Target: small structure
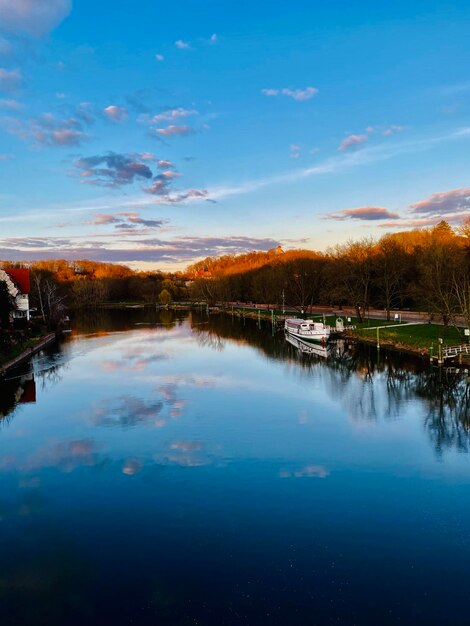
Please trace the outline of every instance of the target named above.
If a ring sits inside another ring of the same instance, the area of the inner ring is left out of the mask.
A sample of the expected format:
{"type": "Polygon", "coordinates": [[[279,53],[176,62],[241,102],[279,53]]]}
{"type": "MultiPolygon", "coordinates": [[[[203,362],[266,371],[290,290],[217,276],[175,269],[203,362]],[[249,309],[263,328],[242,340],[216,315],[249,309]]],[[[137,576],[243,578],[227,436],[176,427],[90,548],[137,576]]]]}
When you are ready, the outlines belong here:
{"type": "Polygon", "coordinates": [[[16,269],[0,269],[0,281],[5,282],[8,292],[13,300],[14,305],[13,314],[13,319],[24,319],[29,321],[30,317],[29,295],[31,291],[30,282],[30,273],[29,269],[16,269]]]}

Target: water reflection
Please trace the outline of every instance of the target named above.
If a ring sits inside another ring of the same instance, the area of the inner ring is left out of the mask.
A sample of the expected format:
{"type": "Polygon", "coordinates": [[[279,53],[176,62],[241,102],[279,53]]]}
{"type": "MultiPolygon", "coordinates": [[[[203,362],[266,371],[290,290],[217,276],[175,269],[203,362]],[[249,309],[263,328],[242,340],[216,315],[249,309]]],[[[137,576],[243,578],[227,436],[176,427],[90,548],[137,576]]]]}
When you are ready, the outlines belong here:
{"type": "Polygon", "coordinates": [[[7,419],[8,415],[10,415],[18,405],[36,402],[36,383],[32,373],[28,373],[0,383],[0,422],[7,419]]]}
{"type": "MultiPolygon", "coordinates": [[[[271,360],[281,361],[305,378],[317,372],[330,396],[340,401],[348,415],[355,420],[398,419],[404,405],[415,399],[420,399],[425,410],[424,425],[437,452],[441,454],[450,447],[467,453],[470,448],[470,380],[466,371],[453,368],[433,368],[418,359],[340,340],[326,347],[309,344],[273,331],[270,324],[262,322],[261,327],[252,320],[239,320],[224,316],[209,317],[193,314],[186,317],[181,313],[140,308],[121,311],[104,310],[82,314],[76,321],[76,327],[88,336],[100,337],[118,331],[139,329],[139,333],[110,358],[102,358],[99,363],[103,373],[145,374],[151,366],[170,359],[167,345],[183,334],[184,324],[188,324],[200,347],[221,351],[230,343],[254,347],[271,360]],[[159,332],[158,341],[149,340],[147,327],[153,327],[159,332]]],[[[205,374],[181,374],[160,376],[151,400],[131,395],[117,394],[94,403],[90,419],[96,426],[116,426],[124,428],[148,425],[161,427],[170,420],[181,416],[187,401],[179,395],[184,387],[213,388],[224,380],[221,372],[218,376],[205,374]]],[[[9,378],[0,382],[0,420],[5,421],[23,404],[36,402],[36,397],[61,380],[61,370],[68,365],[67,344],[35,358],[25,371],[14,372],[9,378]]]]}
{"type": "Polygon", "coordinates": [[[445,449],[454,447],[460,451],[468,452],[470,443],[470,379],[466,368],[432,367],[420,358],[385,350],[377,351],[373,346],[362,346],[341,339],[325,347],[306,344],[288,336],[285,342],[283,333],[273,334],[270,324],[264,323],[260,328],[251,320],[240,321],[220,316],[208,320],[206,325],[198,324],[201,319],[194,315],[192,328],[200,344],[218,349],[228,340],[253,345],[269,358],[294,363],[296,368],[310,373],[320,370],[326,387],[333,398],[340,398],[347,413],[355,420],[377,420],[381,418],[398,418],[405,404],[417,398],[424,400],[425,414],[424,425],[437,452],[441,455],[445,449]]]}
{"type": "Polygon", "coordinates": [[[288,341],[268,324],[222,316],[186,315],[133,309],[128,312],[103,312],[75,325],[75,333],[53,352],[36,356],[31,365],[0,383],[3,426],[0,431],[0,614],[15,624],[90,624],[106,622],[144,624],[251,624],[276,626],[331,623],[384,624],[447,623],[449,595],[462,616],[470,609],[466,582],[470,545],[464,531],[470,523],[468,470],[469,452],[469,388],[467,372],[432,368],[420,360],[340,341],[318,351],[288,341]],[[413,593],[413,609],[402,601],[413,593]]]}

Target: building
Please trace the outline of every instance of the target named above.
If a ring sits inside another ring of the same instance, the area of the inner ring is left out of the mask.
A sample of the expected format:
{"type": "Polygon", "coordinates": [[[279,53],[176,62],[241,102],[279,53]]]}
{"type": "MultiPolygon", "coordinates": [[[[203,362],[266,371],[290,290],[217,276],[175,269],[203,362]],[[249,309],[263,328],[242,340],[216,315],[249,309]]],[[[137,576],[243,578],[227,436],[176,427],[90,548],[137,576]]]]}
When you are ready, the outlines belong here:
{"type": "Polygon", "coordinates": [[[0,269],[0,280],[6,283],[7,289],[14,303],[13,316],[14,319],[24,319],[29,320],[30,316],[29,295],[31,291],[30,280],[30,269],[0,269]]]}

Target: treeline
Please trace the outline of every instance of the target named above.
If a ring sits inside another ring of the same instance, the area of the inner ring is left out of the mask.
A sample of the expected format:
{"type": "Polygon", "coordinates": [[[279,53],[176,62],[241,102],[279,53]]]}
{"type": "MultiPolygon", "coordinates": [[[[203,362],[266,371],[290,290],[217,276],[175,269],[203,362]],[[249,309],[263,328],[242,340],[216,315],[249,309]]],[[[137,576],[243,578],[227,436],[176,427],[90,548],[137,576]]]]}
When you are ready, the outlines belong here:
{"type": "Polygon", "coordinates": [[[446,324],[454,321],[457,315],[462,315],[470,328],[470,219],[454,231],[445,220],[432,228],[385,235],[377,241],[367,238],[338,245],[324,253],[300,250],[283,253],[278,250],[217,259],[207,259],[187,269],[193,278],[191,293],[193,299],[213,302],[253,302],[279,305],[284,299],[285,305],[306,311],[313,305],[353,306],[360,322],[369,308],[384,308],[389,318],[393,309],[409,309],[425,311],[440,317],[446,324]]]}
{"type": "Polygon", "coordinates": [[[30,268],[31,287],[30,306],[36,309],[38,315],[53,324],[63,317],[66,307],[89,308],[97,307],[109,302],[135,302],[168,304],[174,300],[180,301],[188,297],[184,275],[158,272],[137,272],[126,266],[85,260],[68,261],[64,260],[45,260],[32,263],[14,263],[3,262],[0,267],[26,267],[30,268]]]}

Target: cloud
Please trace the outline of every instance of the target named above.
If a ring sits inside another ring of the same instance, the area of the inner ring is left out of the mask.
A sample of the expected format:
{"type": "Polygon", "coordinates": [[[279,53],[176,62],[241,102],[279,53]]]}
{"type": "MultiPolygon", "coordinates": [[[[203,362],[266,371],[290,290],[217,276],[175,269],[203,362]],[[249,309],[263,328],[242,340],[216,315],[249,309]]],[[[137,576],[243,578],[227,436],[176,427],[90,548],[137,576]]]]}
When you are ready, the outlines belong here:
{"type": "Polygon", "coordinates": [[[214,44],[218,42],[218,38],[217,34],[213,33],[209,39],[209,43],[211,44],[214,44]]]}
{"type": "Polygon", "coordinates": [[[232,237],[182,237],[169,240],[145,237],[136,242],[130,248],[126,237],[126,247],[118,247],[118,243],[111,245],[102,241],[92,245],[87,242],[82,242],[78,245],[71,240],[60,240],[56,238],[40,238],[35,246],[32,239],[6,239],[0,240],[0,258],[6,258],[12,261],[60,258],[71,260],[82,258],[98,261],[125,263],[139,262],[168,263],[186,263],[208,256],[216,256],[224,254],[239,254],[257,250],[268,250],[281,244],[280,241],[267,238],[259,238],[230,236],[232,237]]]}
{"type": "Polygon", "coordinates": [[[161,62],[165,60],[165,59],[164,55],[158,53],[156,54],[155,55],[155,59],[159,62],[161,62]]]}
{"type": "Polygon", "coordinates": [[[95,215],[94,219],[87,223],[94,225],[113,225],[118,229],[126,229],[131,230],[137,227],[142,227],[148,229],[159,229],[168,224],[168,220],[164,219],[151,219],[141,217],[139,213],[135,212],[118,212],[113,214],[105,213],[99,213],[95,215]]]}
{"type": "Polygon", "coordinates": [[[190,45],[189,42],[185,42],[185,41],[180,39],[180,40],[175,41],[175,46],[179,49],[190,49],[190,45]]]}
{"type": "Polygon", "coordinates": [[[147,164],[143,163],[139,155],[135,154],[121,154],[110,152],[106,154],[80,158],[75,162],[75,166],[84,183],[107,187],[118,187],[134,183],[137,180],[149,180],[153,178],[153,173],[147,164]]]}
{"type": "Polygon", "coordinates": [[[18,111],[23,109],[25,107],[21,103],[16,100],[12,99],[0,99],[0,108],[7,110],[14,111],[18,111]]]}
{"type": "Polygon", "coordinates": [[[8,40],[3,37],[0,36],[0,57],[5,57],[10,56],[13,50],[13,46],[12,45],[8,40]]]}
{"type": "Polygon", "coordinates": [[[182,107],[178,107],[176,108],[168,109],[154,116],[150,119],[150,123],[158,123],[162,121],[175,121],[181,118],[197,115],[199,111],[192,109],[186,109],[182,107]]]}
{"type": "Polygon", "coordinates": [[[323,466],[315,465],[308,465],[295,471],[287,470],[282,469],[279,473],[280,478],[318,478],[323,479],[329,476],[330,472],[328,469],[323,466]]]}
{"type": "Polygon", "coordinates": [[[348,150],[352,148],[356,148],[363,144],[367,142],[368,139],[367,135],[363,135],[351,134],[344,139],[337,150],[344,151],[348,150]]]}
{"type": "Polygon", "coordinates": [[[16,90],[21,86],[23,82],[23,78],[20,70],[16,69],[12,70],[8,70],[4,68],[0,67],[0,91],[8,92],[12,92],[16,90]]]}
{"type": "Polygon", "coordinates": [[[299,158],[300,156],[300,146],[299,146],[295,144],[291,144],[290,147],[290,154],[291,158],[299,158]]]}
{"type": "Polygon", "coordinates": [[[0,153],[0,161],[4,161],[13,158],[13,155],[8,153],[0,153]]]}
{"type": "Polygon", "coordinates": [[[118,106],[114,105],[110,105],[104,109],[104,113],[107,118],[113,121],[119,122],[127,119],[128,113],[127,109],[123,107],[118,106]]]}
{"type": "Polygon", "coordinates": [[[328,219],[340,220],[353,219],[365,221],[374,221],[388,219],[399,219],[400,216],[396,213],[382,207],[374,207],[366,206],[362,207],[342,210],[327,214],[325,217],[328,219]]]}
{"type": "Polygon", "coordinates": [[[82,123],[87,126],[91,126],[95,121],[95,115],[94,108],[92,104],[88,102],[82,102],[77,106],[71,109],[71,115],[82,123]]]}
{"type": "Polygon", "coordinates": [[[425,199],[410,205],[413,214],[433,215],[437,214],[439,217],[449,213],[469,211],[470,207],[470,187],[468,188],[459,188],[444,192],[433,193],[425,199]]]}
{"type": "MultiPolygon", "coordinates": [[[[420,218],[405,218],[397,221],[384,223],[379,225],[380,228],[404,228],[409,229],[429,227],[437,224],[442,221],[443,217],[442,215],[437,215],[433,216],[420,218]]],[[[444,219],[451,224],[461,224],[468,216],[468,212],[457,212],[459,213],[446,214],[444,219]]]]}
{"type": "Polygon", "coordinates": [[[151,401],[147,403],[143,400],[137,397],[131,396],[122,396],[115,399],[95,405],[93,413],[93,423],[98,426],[108,426],[126,428],[144,425],[147,423],[150,425],[160,413],[164,407],[162,401],[151,401]]]}
{"type": "Polygon", "coordinates": [[[400,132],[404,130],[404,126],[395,125],[393,125],[384,130],[382,134],[385,136],[390,136],[398,132],[400,132]]]}
{"type": "Polygon", "coordinates": [[[147,187],[143,189],[145,193],[153,195],[167,196],[169,192],[169,182],[167,178],[162,175],[157,175],[154,179],[150,187],[147,187]]]}
{"type": "Polygon", "coordinates": [[[83,130],[81,121],[73,117],[66,119],[58,119],[51,113],[46,113],[35,118],[25,121],[14,118],[1,118],[0,123],[9,132],[24,140],[32,140],[36,145],[41,146],[63,147],[64,146],[77,146],[90,137],[83,130]]]}
{"type": "Polygon", "coordinates": [[[157,158],[154,153],[148,152],[142,152],[144,153],[140,153],[140,158],[145,161],[156,161],[157,159],[157,158]]]}
{"type": "Polygon", "coordinates": [[[185,125],[170,125],[165,128],[158,128],[154,130],[157,135],[168,137],[179,136],[187,136],[195,132],[193,128],[189,126],[185,125]]]}
{"type": "Polygon", "coordinates": [[[297,101],[304,101],[308,100],[312,98],[320,91],[316,88],[310,86],[303,89],[289,89],[291,88],[276,89],[270,88],[260,90],[264,95],[270,97],[275,97],[279,95],[283,95],[291,98],[297,101]]]}
{"type": "Polygon", "coordinates": [[[42,37],[58,25],[71,12],[71,0],[0,0],[0,23],[2,30],[15,34],[26,34],[32,37],[42,37]]]}

